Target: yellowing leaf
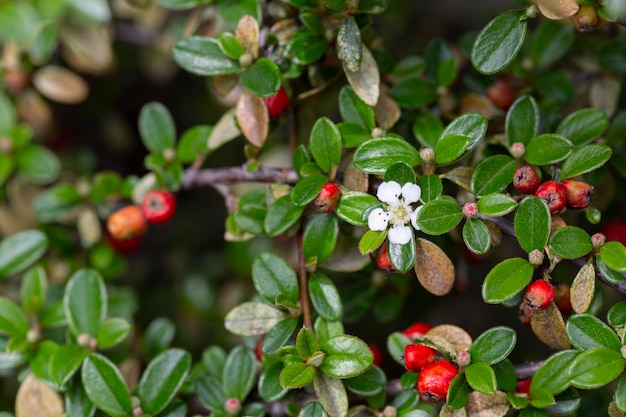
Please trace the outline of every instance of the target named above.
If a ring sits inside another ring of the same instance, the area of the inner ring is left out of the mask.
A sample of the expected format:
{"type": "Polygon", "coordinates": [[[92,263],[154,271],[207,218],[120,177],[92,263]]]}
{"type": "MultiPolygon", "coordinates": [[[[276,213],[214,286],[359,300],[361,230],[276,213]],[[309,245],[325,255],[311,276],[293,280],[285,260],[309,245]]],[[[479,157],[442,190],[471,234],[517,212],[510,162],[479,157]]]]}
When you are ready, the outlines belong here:
{"type": "Polygon", "coordinates": [[[583,313],[587,311],[592,301],[595,288],[595,271],[593,265],[588,263],[581,268],[573,281],[570,291],[570,299],[573,311],[577,313],[583,313]]]}
{"type": "Polygon", "coordinates": [[[354,72],[344,67],[345,74],[350,84],[353,88],[356,94],[368,105],[373,107],[377,104],[380,92],[380,77],[378,67],[376,61],[367,47],[363,46],[362,53],[361,65],[359,70],[354,72]]]}
{"type": "Polygon", "coordinates": [[[65,414],[62,400],[58,393],[35,377],[33,374],[29,374],[19,388],[16,398],[15,411],[16,417],[61,417],[65,414]]]}
{"type": "Polygon", "coordinates": [[[537,0],[536,3],[541,13],[548,19],[557,20],[565,19],[572,16],[577,13],[580,7],[576,0],[537,0]]]}
{"type": "Polygon", "coordinates": [[[245,91],[241,95],[237,103],[236,112],[237,121],[243,134],[250,143],[257,148],[261,148],[265,142],[269,131],[269,114],[265,103],[263,99],[249,92],[245,91]]]}
{"type": "Polygon", "coordinates": [[[416,254],[414,268],[418,279],[422,286],[432,294],[441,296],[449,293],[453,286],[455,277],[455,269],[453,264],[446,254],[437,245],[426,239],[419,238],[416,242],[416,254]]]}
{"type": "Polygon", "coordinates": [[[563,350],[572,347],[567,335],[566,326],[560,312],[553,302],[545,309],[532,311],[531,316],[531,327],[536,336],[544,343],[553,349],[563,350]]]}
{"type": "Polygon", "coordinates": [[[425,337],[437,336],[447,340],[454,348],[458,352],[466,350],[469,350],[473,342],[471,336],[464,330],[458,326],[447,324],[442,324],[444,325],[435,326],[426,333],[425,337]]]}
{"type": "Polygon", "coordinates": [[[249,53],[253,58],[257,58],[259,55],[258,51],[259,47],[259,26],[257,21],[250,15],[246,15],[239,20],[235,33],[235,35],[247,53],[249,53]]]}
{"type": "Polygon", "coordinates": [[[510,406],[506,394],[497,391],[495,395],[489,395],[483,394],[477,391],[474,391],[469,394],[466,406],[467,416],[470,417],[502,417],[508,413],[510,406]]]}

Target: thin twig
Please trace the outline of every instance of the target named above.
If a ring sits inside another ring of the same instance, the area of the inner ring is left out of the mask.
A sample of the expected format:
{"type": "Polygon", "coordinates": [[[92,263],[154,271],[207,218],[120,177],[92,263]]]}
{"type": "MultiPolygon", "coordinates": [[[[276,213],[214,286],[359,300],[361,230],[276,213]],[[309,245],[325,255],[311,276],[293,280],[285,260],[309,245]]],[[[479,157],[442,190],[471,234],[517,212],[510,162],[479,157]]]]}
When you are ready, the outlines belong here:
{"type": "Polygon", "coordinates": [[[274,182],[286,184],[297,184],[298,178],[294,170],[289,168],[269,168],[261,166],[251,173],[244,164],[242,167],[233,167],[197,170],[198,169],[190,169],[185,172],[183,183],[183,188],[193,188],[205,186],[213,186],[218,183],[227,184],[241,182],[274,182]]]}
{"type": "Polygon", "coordinates": [[[299,267],[299,269],[300,302],[303,314],[303,318],[304,324],[309,330],[313,330],[310,307],[308,289],[308,274],[306,268],[305,260],[303,252],[302,241],[303,240],[302,233],[299,233],[297,237],[297,244],[299,267]]]}

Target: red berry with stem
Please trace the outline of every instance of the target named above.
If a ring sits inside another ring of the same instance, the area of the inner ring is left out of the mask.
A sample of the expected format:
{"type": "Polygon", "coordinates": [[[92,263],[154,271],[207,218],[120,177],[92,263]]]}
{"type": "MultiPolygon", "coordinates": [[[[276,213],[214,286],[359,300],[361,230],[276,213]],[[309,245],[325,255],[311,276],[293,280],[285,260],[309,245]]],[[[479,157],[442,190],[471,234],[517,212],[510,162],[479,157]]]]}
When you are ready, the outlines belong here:
{"type": "Polygon", "coordinates": [[[513,184],[516,189],[526,194],[533,194],[537,189],[540,186],[541,180],[536,170],[530,165],[527,164],[522,166],[515,169],[513,177],[513,184]]]}
{"type": "Polygon", "coordinates": [[[538,280],[531,283],[526,289],[524,296],[524,301],[529,308],[533,310],[542,310],[549,306],[554,299],[555,295],[555,289],[550,283],[544,280],[538,280]]]}
{"type": "Polygon", "coordinates": [[[272,119],[276,118],[286,111],[290,104],[290,100],[286,93],[285,89],[281,86],[277,93],[271,97],[263,98],[267,106],[270,118],[272,119]]]}
{"type": "Polygon", "coordinates": [[[458,369],[450,362],[446,360],[441,360],[429,365],[422,370],[419,375],[417,385],[418,391],[422,400],[429,402],[437,402],[445,399],[451,382],[458,373],[458,369]]]}
{"type": "Polygon", "coordinates": [[[566,203],[567,207],[581,209],[589,206],[594,192],[594,187],[585,182],[572,180],[565,180],[561,183],[565,189],[566,195],[566,203]]]}
{"type": "Polygon", "coordinates": [[[167,191],[159,190],[154,190],[146,193],[142,201],[142,208],[144,215],[148,221],[148,222],[156,224],[164,224],[171,220],[175,213],[176,209],[176,199],[174,195],[167,191]]]}
{"type": "Polygon", "coordinates": [[[402,332],[405,336],[411,340],[414,340],[420,337],[425,335],[432,327],[424,322],[415,322],[407,328],[402,332]]]}
{"type": "Polygon", "coordinates": [[[327,182],[322,188],[315,200],[315,204],[319,211],[329,213],[334,211],[340,198],[341,194],[340,188],[335,184],[331,182],[327,182]]]}
{"type": "Polygon", "coordinates": [[[373,364],[379,367],[383,367],[383,357],[382,353],[380,349],[377,345],[372,343],[368,343],[368,347],[369,347],[373,355],[373,364]]]}
{"type": "Polygon", "coordinates": [[[148,226],[143,213],[140,207],[136,205],[128,205],[118,210],[110,215],[107,220],[107,228],[112,237],[119,241],[124,241],[143,235],[146,231],[148,226]]]}
{"type": "Polygon", "coordinates": [[[410,344],[405,347],[404,354],[404,364],[406,369],[411,372],[418,372],[427,366],[435,362],[438,356],[437,352],[432,348],[425,345],[417,344],[410,344]]]}
{"type": "Polygon", "coordinates": [[[565,189],[562,184],[558,183],[555,181],[547,181],[540,185],[538,189],[536,190],[535,195],[543,199],[547,204],[551,214],[559,212],[565,208],[566,202],[566,193],[565,189]]]}
{"type": "Polygon", "coordinates": [[[502,110],[508,110],[514,101],[515,99],[515,93],[511,87],[508,81],[508,77],[501,77],[501,78],[486,89],[486,95],[493,104],[496,107],[502,110]]]}

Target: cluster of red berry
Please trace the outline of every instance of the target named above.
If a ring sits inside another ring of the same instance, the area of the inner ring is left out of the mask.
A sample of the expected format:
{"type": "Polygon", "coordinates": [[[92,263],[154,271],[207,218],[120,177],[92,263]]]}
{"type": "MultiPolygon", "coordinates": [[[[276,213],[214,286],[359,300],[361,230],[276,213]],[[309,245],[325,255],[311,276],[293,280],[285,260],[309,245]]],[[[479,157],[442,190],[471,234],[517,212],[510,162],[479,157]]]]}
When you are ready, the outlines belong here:
{"type": "Polygon", "coordinates": [[[141,242],[141,238],[146,232],[148,227],[148,223],[157,224],[164,224],[171,220],[175,213],[176,207],[176,200],[174,195],[168,191],[160,190],[154,190],[146,193],[142,201],[141,206],[137,205],[129,205],[121,208],[110,215],[107,220],[108,240],[109,244],[115,249],[124,253],[130,252],[136,249],[141,242]]]}
{"type": "Polygon", "coordinates": [[[591,199],[595,188],[586,182],[567,179],[561,182],[552,180],[541,183],[541,179],[533,166],[527,164],[517,168],[514,172],[513,181],[514,187],[521,192],[527,194],[533,194],[545,200],[552,215],[561,211],[566,207],[579,209],[586,208],[591,203],[591,199]]]}

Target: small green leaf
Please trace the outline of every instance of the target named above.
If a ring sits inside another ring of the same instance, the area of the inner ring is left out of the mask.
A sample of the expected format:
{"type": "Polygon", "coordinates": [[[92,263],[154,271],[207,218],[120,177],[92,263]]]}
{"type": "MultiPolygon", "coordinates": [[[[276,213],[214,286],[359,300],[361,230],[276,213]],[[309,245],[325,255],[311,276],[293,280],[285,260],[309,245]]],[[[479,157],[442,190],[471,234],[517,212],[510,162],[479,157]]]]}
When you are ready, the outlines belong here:
{"type": "Polygon", "coordinates": [[[620,302],[613,305],[609,310],[607,314],[607,320],[609,324],[613,327],[621,327],[626,326],[626,302],[620,302]]]}
{"type": "Polygon", "coordinates": [[[436,87],[427,81],[420,78],[410,78],[399,82],[392,87],[389,91],[389,95],[402,107],[407,108],[416,108],[423,107],[434,101],[437,97],[436,87]]]}
{"type": "Polygon", "coordinates": [[[336,244],[339,231],[337,217],[332,213],[321,213],[310,217],[305,226],[302,241],[302,250],[307,263],[322,263],[334,251],[336,244]]]}
{"type": "Polygon", "coordinates": [[[349,122],[338,123],[337,126],[341,134],[344,147],[349,148],[355,148],[359,146],[371,138],[371,131],[358,124],[349,122]]]}
{"type": "Polygon", "coordinates": [[[538,369],[533,377],[530,389],[531,393],[545,389],[555,395],[564,391],[569,385],[569,368],[574,360],[580,353],[574,350],[565,350],[556,353],[549,357],[538,369]]]}
{"type": "Polygon", "coordinates": [[[285,317],[285,314],[281,311],[264,303],[256,302],[247,302],[239,305],[230,311],[226,316],[224,321],[225,327],[230,332],[243,336],[257,336],[266,333],[280,321],[285,317]]]}
{"type": "Polygon", "coordinates": [[[395,244],[389,241],[388,248],[388,254],[391,263],[396,270],[400,272],[407,272],[415,265],[415,238],[412,232],[409,242],[405,244],[395,244]]]}
{"type": "Polygon", "coordinates": [[[620,351],[622,345],[619,339],[613,330],[594,316],[590,314],[575,314],[568,319],[566,327],[568,336],[571,341],[573,346],[582,351],[598,348],[603,348],[620,351]]]}
{"type": "Polygon", "coordinates": [[[421,195],[420,199],[423,203],[427,203],[431,201],[435,200],[441,196],[443,190],[443,186],[441,180],[438,175],[434,174],[429,175],[425,175],[421,176],[418,180],[418,184],[421,189],[421,195]]]}
{"type": "Polygon", "coordinates": [[[386,182],[394,181],[401,185],[401,186],[407,183],[411,183],[415,184],[416,180],[415,172],[412,167],[407,164],[403,162],[399,162],[392,165],[385,171],[384,180],[386,182]]]}
{"type": "Polygon", "coordinates": [[[473,363],[465,368],[465,376],[468,384],[475,390],[484,394],[490,395],[494,395],[497,390],[495,373],[491,367],[485,363],[481,362],[473,363]]]}
{"type": "Polygon", "coordinates": [[[496,217],[503,216],[513,211],[517,205],[517,201],[508,195],[497,193],[493,193],[484,196],[477,201],[478,210],[480,214],[496,217]]]}
{"type": "Polygon", "coordinates": [[[482,73],[487,74],[498,72],[507,66],[515,57],[523,45],[526,33],[527,23],[523,9],[503,13],[491,20],[481,31],[478,35],[474,43],[471,53],[471,59],[472,63],[477,70],[482,73]]]}
{"type": "Polygon", "coordinates": [[[170,349],[163,352],[151,361],[143,374],[138,386],[138,394],[141,401],[142,410],[147,414],[154,415],[158,413],[166,407],[180,388],[186,377],[190,369],[191,363],[191,358],[190,354],[181,349],[170,349]]]}
{"type": "Polygon", "coordinates": [[[555,134],[544,134],[535,137],[527,144],[525,158],[528,163],[538,165],[549,165],[560,161],[568,157],[572,151],[574,145],[569,140],[562,136],[555,134]]]}
{"type": "Polygon", "coordinates": [[[100,327],[107,314],[107,292],[102,278],[96,270],[90,269],[81,269],[74,273],[70,278],[65,288],[65,292],[63,300],[65,314],[70,328],[75,337],[82,334],[86,334],[96,338],[100,327]]]}
{"type": "Polygon", "coordinates": [[[223,412],[224,405],[227,399],[223,391],[221,381],[212,375],[206,374],[196,380],[194,386],[200,403],[207,408],[215,413],[223,412]]]}
{"type": "Polygon", "coordinates": [[[11,41],[20,44],[25,44],[30,38],[38,23],[38,18],[37,13],[32,4],[19,2],[5,2],[0,5],[0,39],[3,41],[11,41]]]}
{"type": "Polygon", "coordinates": [[[96,406],[89,399],[86,394],[82,384],[73,383],[65,395],[65,412],[71,417],[92,417],[96,410],[96,406]]]}
{"type": "Polygon", "coordinates": [[[574,39],[575,32],[573,27],[568,25],[564,25],[559,22],[547,19],[542,21],[535,33],[530,53],[535,68],[540,69],[547,67],[557,61],[569,50],[574,39]]]}
{"type": "Polygon", "coordinates": [[[50,379],[58,389],[64,387],[80,366],[87,355],[87,351],[76,345],[69,344],[58,347],[51,358],[49,358],[49,373],[50,379]]]}
{"type": "Polygon", "coordinates": [[[230,58],[234,60],[238,60],[245,52],[244,48],[239,41],[236,36],[228,32],[224,32],[219,35],[218,39],[219,45],[222,51],[230,58]]]}
{"type": "Polygon", "coordinates": [[[562,164],[560,178],[563,180],[569,178],[575,177],[594,170],[604,165],[610,158],[612,154],[612,150],[609,146],[601,144],[589,144],[575,150],[562,164]]]}
{"type": "Polygon", "coordinates": [[[319,174],[308,176],[303,178],[296,184],[292,190],[291,196],[293,203],[299,206],[304,206],[313,201],[317,196],[323,187],[328,182],[328,178],[324,175],[319,174]]]}
{"type": "Polygon", "coordinates": [[[259,379],[258,388],[259,394],[264,401],[269,402],[278,400],[284,396],[288,391],[280,385],[280,374],[283,368],[283,364],[281,362],[277,362],[264,369],[259,379]]]}
{"type": "Polygon", "coordinates": [[[280,88],[281,84],[281,75],[280,70],[276,64],[271,60],[267,58],[259,58],[250,66],[244,70],[240,77],[241,84],[252,93],[260,97],[270,97],[276,94],[280,88]]]}
{"type": "MultiPolygon", "coordinates": [[[[218,10],[220,15],[227,23],[231,27],[236,27],[238,23],[244,16],[248,15],[252,17],[260,24],[261,22],[261,5],[259,0],[221,0],[218,5],[218,10]]],[[[202,1],[206,4],[206,0],[202,1]]]]}
{"type": "Polygon", "coordinates": [[[172,55],[175,61],[184,69],[195,74],[207,76],[230,74],[239,72],[241,68],[238,62],[230,59],[227,55],[223,53],[217,40],[208,37],[198,36],[192,36],[178,41],[173,48],[172,55]]]}
{"type": "Polygon", "coordinates": [[[297,318],[291,317],[286,317],[269,330],[265,335],[261,344],[262,351],[267,354],[273,354],[288,341],[297,326],[298,322],[297,318]]]}
{"type": "Polygon", "coordinates": [[[33,209],[38,219],[42,222],[46,223],[55,221],[62,216],[75,207],[82,199],[76,188],[73,185],[61,183],[53,186],[37,195],[33,204],[33,209]]]}
{"type": "Polygon", "coordinates": [[[340,26],[337,36],[337,55],[339,58],[349,70],[354,72],[359,71],[362,57],[362,47],[360,30],[353,16],[349,16],[344,18],[340,26]]]}
{"type": "Polygon", "coordinates": [[[429,202],[423,205],[418,214],[416,220],[417,225],[419,226],[420,230],[427,234],[434,235],[440,235],[448,232],[458,225],[463,217],[461,208],[456,204],[444,199],[437,199],[429,202]]]}
{"type": "Polygon", "coordinates": [[[540,111],[536,102],[532,96],[521,96],[513,103],[508,112],[506,117],[505,128],[509,146],[515,143],[520,142],[526,145],[538,134],[540,121],[540,111]]]}
{"type": "Polygon", "coordinates": [[[156,102],[151,102],[143,106],[139,116],[139,131],[144,145],[151,153],[162,153],[165,149],[174,147],[176,139],[176,133],[173,119],[169,111],[163,104],[156,102]]]}
{"type": "Polygon", "coordinates": [[[325,5],[331,10],[336,11],[340,11],[344,10],[347,6],[346,0],[322,0],[325,5]]]}
{"type": "Polygon", "coordinates": [[[488,123],[486,118],[481,113],[467,113],[456,118],[448,124],[441,134],[439,140],[442,138],[452,134],[459,134],[467,136],[471,139],[466,149],[466,153],[476,148],[486,134],[488,123]]]}
{"type": "Polygon", "coordinates": [[[375,126],[374,110],[363,102],[356,94],[351,86],[344,86],[339,93],[339,110],[344,122],[356,124],[364,128],[368,135],[375,126]]]}
{"type": "Polygon", "coordinates": [[[491,235],[489,230],[483,221],[473,218],[467,220],[464,225],[462,233],[465,244],[471,251],[477,254],[483,254],[487,252],[491,246],[491,235]]]}
{"type": "Polygon", "coordinates": [[[342,194],[335,211],[335,212],[339,218],[355,226],[364,226],[368,224],[366,213],[374,206],[380,204],[380,201],[372,195],[358,192],[346,192],[342,194]]]}
{"type": "Polygon", "coordinates": [[[469,351],[473,362],[483,362],[489,365],[495,364],[505,359],[512,351],[516,343],[516,334],[514,330],[509,327],[503,326],[498,326],[490,329],[481,334],[473,343],[469,351]]]}
{"type": "Polygon", "coordinates": [[[390,0],[360,0],[358,4],[358,11],[363,13],[372,14],[379,14],[383,12],[387,7],[390,0]]]}
{"type": "Polygon", "coordinates": [[[446,398],[446,403],[450,408],[455,409],[459,409],[464,407],[467,402],[469,390],[466,379],[464,374],[459,374],[454,378],[450,384],[446,398]]]}
{"type": "Polygon", "coordinates": [[[0,297],[0,332],[17,337],[25,337],[30,327],[26,314],[13,302],[9,298],[0,297]]]}
{"type": "Polygon", "coordinates": [[[413,123],[412,130],[415,137],[421,145],[432,148],[434,148],[443,130],[443,126],[440,119],[428,113],[422,113],[417,115],[413,123]]]}
{"type": "Polygon", "coordinates": [[[542,251],[547,243],[550,234],[551,224],[551,218],[549,210],[544,200],[538,197],[532,196],[528,196],[519,203],[514,220],[514,227],[518,242],[524,251],[528,253],[534,250],[542,251]]]}
{"type": "Polygon", "coordinates": [[[296,349],[300,358],[304,361],[319,350],[319,347],[313,332],[304,326],[303,326],[298,333],[296,340],[296,349]]]}
{"type": "Polygon", "coordinates": [[[342,306],[338,291],[333,282],[327,277],[320,273],[314,273],[309,279],[309,292],[313,306],[320,316],[328,320],[334,321],[340,319],[342,311],[342,306]]]}
{"type": "Polygon", "coordinates": [[[58,157],[52,152],[43,146],[31,144],[19,150],[16,156],[16,166],[19,173],[28,180],[36,184],[46,184],[55,180],[59,174],[61,166],[58,157]]]}
{"type": "Polygon", "coordinates": [[[81,373],[82,381],[87,395],[92,402],[101,410],[114,417],[126,417],[132,414],[132,408],[130,396],[128,389],[120,372],[116,366],[107,358],[97,353],[92,353],[84,360],[81,373]]]}
{"type": "Polygon", "coordinates": [[[571,365],[569,375],[571,385],[577,388],[588,389],[598,388],[607,384],[617,377],[624,370],[624,359],[620,352],[604,348],[596,348],[584,352],[578,355],[571,365]]]}
{"type": "Polygon", "coordinates": [[[405,140],[390,136],[372,139],[364,143],[357,148],[354,155],[354,164],[356,168],[364,172],[374,174],[384,174],[387,168],[398,162],[403,162],[412,167],[417,166],[421,161],[419,154],[416,149],[405,140]]]}
{"type": "Polygon", "coordinates": [[[147,349],[150,356],[153,357],[165,350],[173,340],[176,330],[175,324],[170,319],[162,317],[158,317],[151,322],[146,329],[144,335],[144,341],[147,349]]]}
{"type": "Polygon", "coordinates": [[[234,397],[242,401],[247,397],[254,384],[256,369],[256,361],[253,351],[243,346],[238,346],[231,351],[227,358],[223,371],[222,380],[224,392],[227,397],[234,397]]]}
{"type": "Polygon", "coordinates": [[[549,240],[549,247],[554,254],[564,259],[574,259],[585,255],[592,251],[593,247],[590,236],[582,229],[575,226],[567,226],[558,230],[552,234],[549,240]]]}
{"type": "Polygon", "coordinates": [[[343,382],[322,372],[316,371],[314,377],[314,387],[315,393],[329,417],[342,417],[347,415],[349,404],[346,391],[343,382]]]}
{"type": "Polygon", "coordinates": [[[374,231],[370,230],[365,233],[362,237],[359,243],[359,250],[361,254],[365,256],[379,248],[383,243],[387,236],[388,230],[386,229],[382,231],[374,231]]]}
{"type": "Polygon", "coordinates": [[[47,283],[47,278],[45,270],[42,266],[35,266],[26,271],[23,277],[20,292],[21,305],[26,313],[37,313],[42,310],[46,300],[48,286],[47,283]]]}
{"type": "Polygon", "coordinates": [[[496,265],[487,275],[484,281],[482,289],[482,296],[486,303],[495,304],[501,303],[512,297],[526,287],[532,278],[534,268],[529,262],[521,258],[511,258],[503,261],[496,265]]]}
{"type": "Polygon", "coordinates": [[[296,206],[293,202],[290,195],[284,195],[275,201],[269,208],[265,217],[264,224],[265,230],[269,236],[274,237],[280,235],[288,229],[299,219],[303,212],[305,207],[303,206],[296,206]]]}
{"type": "MultiPolygon", "coordinates": [[[[599,256],[603,263],[612,270],[622,273],[626,273],[626,248],[619,242],[615,241],[611,241],[604,244],[600,249],[599,256]]],[[[0,243],[0,253],[3,247],[0,243]]]]}
{"type": "Polygon", "coordinates": [[[204,0],[156,0],[156,3],[166,8],[178,10],[183,10],[188,9],[199,6],[204,0]]]}
{"type": "Polygon", "coordinates": [[[299,412],[297,417],[328,417],[322,406],[319,402],[310,402],[304,406],[299,412]]]}
{"type": "Polygon", "coordinates": [[[315,368],[313,366],[307,365],[303,362],[295,362],[287,365],[280,374],[280,384],[286,389],[293,389],[303,387],[310,384],[313,380],[315,373],[315,368]]]}
{"type": "Polygon", "coordinates": [[[341,158],[342,144],[341,135],[335,124],[328,118],[322,116],[314,125],[311,132],[310,141],[310,146],[312,154],[316,162],[325,172],[330,173],[334,166],[339,165],[341,158]]]}
{"type": "Polygon", "coordinates": [[[609,119],[602,110],[594,108],[588,108],[579,110],[571,114],[562,121],[557,128],[556,133],[568,139],[575,146],[579,146],[587,143],[600,136],[607,128],[609,124],[609,119]]]}
{"type": "Polygon", "coordinates": [[[495,155],[484,159],[477,165],[471,179],[471,187],[472,191],[477,197],[481,197],[490,194],[502,191],[512,182],[514,170],[518,166],[514,159],[506,155],[495,155]]]}
{"type": "Polygon", "coordinates": [[[492,364],[492,368],[496,375],[497,384],[500,389],[504,391],[511,391],[515,390],[516,386],[517,378],[515,367],[509,359],[505,359],[493,365],[492,364]]]}
{"type": "Polygon", "coordinates": [[[308,65],[320,59],[325,53],[328,47],[328,42],[323,38],[313,33],[307,29],[299,29],[293,36],[287,46],[286,50],[287,54],[292,55],[295,63],[299,65],[308,65]]]}
{"type": "Polygon", "coordinates": [[[187,130],[181,137],[178,143],[177,150],[177,159],[181,162],[187,163],[195,161],[199,157],[208,153],[207,143],[213,129],[213,127],[208,125],[198,125],[187,130]]]}
{"type": "Polygon", "coordinates": [[[99,349],[107,349],[116,345],[122,341],[130,332],[132,328],[130,324],[125,319],[119,318],[110,318],[105,320],[104,320],[98,332],[97,339],[99,349]]]}
{"type": "Polygon", "coordinates": [[[435,146],[435,162],[439,165],[446,165],[456,161],[457,159],[461,157],[467,148],[470,142],[470,138],[468,136],[461,134],[450,134],[440,139],[435,146]]]}
{"type": "Polygon", "coordinates": [[[355,377],[344,380],[344,384],[348,390],[360,395],[367,396],[375,395],[382,391],[385,387],[386,379],[385,373],[377,366],[372,366],[365,372],[355,377]]]}
{"type": "Polygon", "coordinates": [[[252,267],[252,277],[255,287],[259,294],[272,303],[276,303],[276,297],[282,295],[286,297],[294,303],[298,301],[299,293],[297,278],[295,273],[291,267],[281,258],[271,253],[263,253],[254,260],[252,267]]]}
{"type": "Polygon", "coordinates": [[[327,375],[337,378],[349,378],[361,374],[371,366],[373,361],[373,354],[367,345],[359,339],[353,336],[343,335],[339,335],[327,340],[321,344],[320,349],[326,356],[320,368],[327,375]]]}
{"type": "Polygon", "coordinates": [[[626,374],[622,374],[618,382],[615,390],[614,399],[617,406],[623,412],[626,408],[626,374]]]}

